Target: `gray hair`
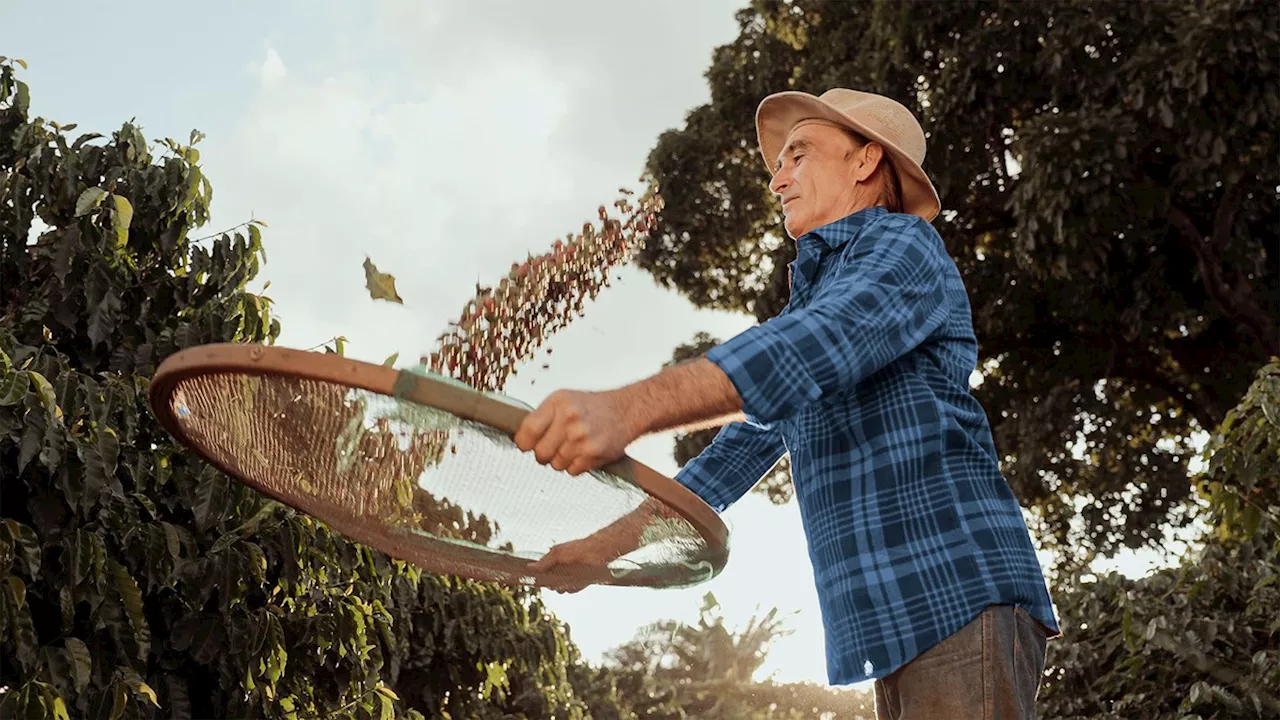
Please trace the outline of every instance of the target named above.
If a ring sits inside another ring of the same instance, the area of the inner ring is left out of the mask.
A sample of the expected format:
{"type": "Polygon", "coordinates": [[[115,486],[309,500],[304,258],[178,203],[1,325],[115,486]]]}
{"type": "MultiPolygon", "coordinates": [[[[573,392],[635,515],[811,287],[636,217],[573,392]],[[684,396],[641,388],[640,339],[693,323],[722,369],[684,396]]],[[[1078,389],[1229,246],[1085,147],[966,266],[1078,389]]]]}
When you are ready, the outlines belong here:
{"type": "MultiPolygon", "coordinates": [[[[899,213],[904,212],[900,177],[890,158],[885,154],[881,158],[876,170],[875,174],[880,176],[880,192],[876,202],[886,207],[890,212],[899,213]]],[[[872,141],[853,130],[842,126],[841,128],[855,144],[857,150],[865,146],[872,141]]]]}

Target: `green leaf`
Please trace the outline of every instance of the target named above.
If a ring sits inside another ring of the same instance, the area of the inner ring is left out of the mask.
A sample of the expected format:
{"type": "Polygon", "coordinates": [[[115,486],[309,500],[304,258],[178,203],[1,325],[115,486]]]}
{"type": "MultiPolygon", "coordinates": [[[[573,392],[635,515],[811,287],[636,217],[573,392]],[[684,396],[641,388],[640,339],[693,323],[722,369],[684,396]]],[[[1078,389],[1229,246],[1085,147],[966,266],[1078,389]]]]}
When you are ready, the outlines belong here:
{"type": "Polygon", "coordinates": [[[43,406],[34,404],[28,398],[27,409],[24,420],[24,430],[20,440],[19,447],[18,469],[20,473],[24,472],[29,463],[39,454],[48,431],[48,413],[43,406]]]}
{"type": "Polygon", "coordinates": [[[22,81],[16,81],[16,95],[14,108],[21,115],[26,115],[29,109],[29,89],[26,83],[22,81]]]}
{"type": "Polygon", "coordinates": [[[96,186],[88,188],[82,192],[76,202],[75,217],[81,217],[98,207],[107,195],[106,191],[96,186]]]}
{"type": "Polygon", "coordinates": [[[63,633],[70,632],[71,627],[74,620],[75,608],[75,601],[70,587],[64,584],[58,591],[61,626],[63,633]]]}
{"type": "Polygon", "coordinates": [[[133,668],[122,668],[121,674],[122,678],[129,687],[137,694],[144,697],[157,707],[159,706],[158,699],[155,692],[133,668]]]}
{"type": "Polygon", "coordinates": [[[176,528],[171,524],[167,522],[161,522],[165,538],[166,546],[168,553],[173,560],[179,559],[181,546],[179,537],[176,528]]]}
{"type": "Polygon", "coordinates": [[[168,717],[174,720],[190,720],[193,716],[189,695],[185,680],[181,677],[166,673],[164,680],[167,687],[167,705],[168,717]]]}
{"type": "Polygon", "coordinates": [[[117,289],[113,286],[109,286],[105,290],[101,299],[93,308],[88,319],[87,333],[94,347],[104,343],[116,328],[119,314],[121,309],[121,301],[117,289]]]}
{"type": "Polygon", "coordinates": [[[10,575],[3,587],[3,594],[0,599],[4,607],[0,607],[0,617],[7,615],[9,619],[9,627],[4,629],[12,646],[16,651],[13,656],[23,671],[30,672],[35,668],[39,643],[33,625],[29,606],[26,602],[26,586],[18,577],[10,575]]]}
{"type": "Polygon", "coordinates": [[[29,387],[29,378],[25,371],[9,372],[0,382],[0,407],[17,405],[22,402],[29,387]]]}
{"type": "Polygon", "coordinates": [[[21,607],[25,605],[26,599],[26,586],[21,579],[16,576],[9,575],[6,579],[14,599],[15,607],[21,607]]]}
{"type": "Polygon", "coordinates": [[[403,301],[397,293],[395,278],[391,275],[380,272],[367,255],[363,264],[366,280],[366,286],[373,300],[385,300],[403,305],[403,301]]]}
{"type": "Polygon", "coordinates": [[[381,720],[394,720],[394,706],[391,699],[384,695],[380,695],[379,699],[381,702],[379,718],[381,720]]]}
{"type": "Polygon", "coordinates": [[[122,249],[127,245],[133,212],[133,207],[128,199],[120,195],[112,195],[114,203],[113,223],[117,238],[117,247],[122,249]]]}
{"type": "Polygon", "coordinates": [[[138,585],[124,566],[111,557],[107,561],[114,582],[134,631],[135,640],[138,646],[138,659],[145,660],[149,652],[150,635],[148,625],[144,614],[142,595],[138,585]]]}
{"type": "Polygon", "coordinates": [[[41,374],[32,370],[27,372],[31,382],[35,387],[38,396],[48,412],[53,413],[56,407],[56,394],[50,382],[41,374]]]}
{"type": "Polygon", "coordinates": [[[28,576],[34,579],[38,578],[41,558],[39,538],[33,529],[26,525],[11,519],[5,518],[4,524],[9,536],[17,548],[26,565],[28,576]]]}
{"type": "Polygon", "coordinates": [[[394,365],[398,358],[399,352],[394,353],[385,360],[382,365],[390,367],[394,365]]]}
{"type": "Polygon", "coordinates": [[[94,432],[90,442],[80,442],[76,444],[77,455],[85,466],[85,499],[86,507],[91,507],[98,499],[104,488],[108,487],[116,472],[119,452],[119,444],[113,429],[107,426],[98,426],[94,432]]]}
{"type": "Polygon", "coordinates": [[[76,539],[72,554],[72,561],[71,565],[73,585],[78,586],[88,579],[100,580],[101,561],[100,557],[101,551],[100,545],[101,541],[95,534],[79,528],[76,532],[76,539]]]}
{"type": "Polygon", "coordinates": [[[209,549],[209,554],[215,554],[224,550],[236,541],[241,539],[240,532],[236,529],[227,532],[218,538],[209,549]]]}
{"type": "Polygon", "coordinates": [[[135,501],[145,509],[152,520],[158,519],[159,515],[156,507],[152,500],[144,494],[135,492],[130,495],[135,501]]]}
{"type": "Polygon", "coordinates": [[[111,687],[113,702],[110,720],[117,720],[123,716],[126,708],[128,698],[125,686],[122,682],[114,682],[111,687]]]}
{"type": "Polygon", "coordinates": [[[221,519],[225,508],[227,492],[227,480],[220,476],[203,478],[197,487],[194,505],[192,509],[195,517],[197,530],[202,532],[208,530],[221,519]]]}
{"type": "Polygon", "coordinates": [[[89,650],[83,641],[74,637],[69,637],[64,640],[64,645],[72,661],[71,665],[73,678],[73,684],[77,693],[81,692],[90,682],[92,671],[92,657],[89,650]]]}
{"type": "Polygon", "coordinates": [[[267,667],[267,676],[270,682],[274,684],[280,679],[286,667],[288,659],[283,628],[278,618],[274,615],[269,615],[267,621],[265,645],[269,650],[266,663],[267,667]]]}
{"type": "Polygon", "coordinates": [[[69,716],[67,710],[65,702],[60,695],[52,695],[52,712],[53,720],[69,720],[69,716]]]}
{"type": "Polygon", "coordinates": [[[1244,507],[1242,514],[1242,521],[1244,532],[1245,539],[1251,538],[1257,533],[1262,517],[1262,512],[1257,506],[1250,504],[1244,507]]]}

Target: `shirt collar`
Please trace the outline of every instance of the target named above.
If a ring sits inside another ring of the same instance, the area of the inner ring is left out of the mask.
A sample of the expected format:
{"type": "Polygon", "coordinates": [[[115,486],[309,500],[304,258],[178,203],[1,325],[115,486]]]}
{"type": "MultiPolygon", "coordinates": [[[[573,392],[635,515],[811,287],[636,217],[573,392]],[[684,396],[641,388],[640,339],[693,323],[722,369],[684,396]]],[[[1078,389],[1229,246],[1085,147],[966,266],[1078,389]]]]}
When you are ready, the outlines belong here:
{"type": "Polygon", "coordinates": [[[856,237],[863,228],[888,212],[887,208],[880,206],[873,206],[855,212],[849,215],[817,228],[802,236],[802,240],[807,239],[814,242],[819,240],[824,241],[833,249],[837,249],[856,237]]]}

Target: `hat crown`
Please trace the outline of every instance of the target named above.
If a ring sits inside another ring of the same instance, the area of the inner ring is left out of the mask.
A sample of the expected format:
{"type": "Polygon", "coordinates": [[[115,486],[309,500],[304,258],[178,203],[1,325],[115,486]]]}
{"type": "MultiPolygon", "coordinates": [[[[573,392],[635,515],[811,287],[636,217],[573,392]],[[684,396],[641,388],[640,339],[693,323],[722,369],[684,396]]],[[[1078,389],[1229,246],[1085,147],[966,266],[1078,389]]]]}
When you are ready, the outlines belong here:
{"type": "Polygon", "coordinates": [[[884,96],[849,89],[835,88],[824,92],[819,98],[839,111],[863,123],[869,129],[895,144],[918,164],[923,164],[926,153],[926,144],[923,130],[913,114],[904,105],[884,96]]]}
{"type": "Polygon", "coordinates": [[[941,209],[938,194],[922,167],[926,152],[925,134],[917,118],[901,103],[880,95],[844,88],[831,88],[819,96],[792,90],[775,93],[763,99],[756,111],[756,130],[761,157],[771,176],[779,171],[779,156],[791,132],[806,121],[823,121],[847,128],[883,146],[888,160],[897,172],[902,190],[902,209],[931,222],[941,209]]]}

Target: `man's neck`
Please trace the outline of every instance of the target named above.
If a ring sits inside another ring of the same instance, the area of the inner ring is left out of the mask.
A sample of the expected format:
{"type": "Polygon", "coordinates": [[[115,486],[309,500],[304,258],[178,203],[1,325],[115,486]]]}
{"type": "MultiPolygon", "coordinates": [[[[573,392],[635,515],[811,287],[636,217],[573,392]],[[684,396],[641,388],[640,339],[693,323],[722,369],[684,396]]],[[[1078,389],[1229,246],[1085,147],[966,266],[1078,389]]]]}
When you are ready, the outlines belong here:
{"type": "Polygon", "coordinates": [[[869,204],[858,204],[848,211],[832,213],[829,218],[817,223],[812,227],[802,232],[795,238],[796,240],[817,230],[853,216],[864,211],[884,206],[879,203],[871,203],[869,204]]]}

